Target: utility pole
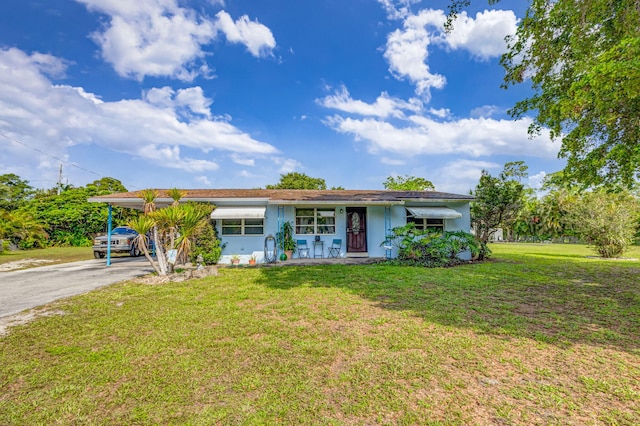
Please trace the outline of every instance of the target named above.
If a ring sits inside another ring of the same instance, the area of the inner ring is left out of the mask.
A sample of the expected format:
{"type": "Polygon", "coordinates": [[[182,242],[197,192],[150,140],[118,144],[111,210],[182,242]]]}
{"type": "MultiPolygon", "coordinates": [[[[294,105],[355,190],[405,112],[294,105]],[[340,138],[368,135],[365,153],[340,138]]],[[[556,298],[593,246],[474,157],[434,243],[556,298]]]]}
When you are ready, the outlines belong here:
{"type": "Polygon", "coordinates": [[[59,172],[59,176],[57,188],[57,194],[59,195],[61,194],[62,186],[62,167],[63,167],[62,163],[60,163],[59,172]]]}

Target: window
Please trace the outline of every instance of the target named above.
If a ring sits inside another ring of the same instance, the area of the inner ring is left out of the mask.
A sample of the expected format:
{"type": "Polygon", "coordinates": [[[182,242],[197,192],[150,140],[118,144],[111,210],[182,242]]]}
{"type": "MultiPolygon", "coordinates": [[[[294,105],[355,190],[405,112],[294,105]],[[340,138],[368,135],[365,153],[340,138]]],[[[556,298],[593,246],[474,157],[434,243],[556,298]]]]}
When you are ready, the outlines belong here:
{"type": "Polygon", "coordinates": [[[295,234],[302,234],[313,235],[324,234],[336,234],[335,209],[311,208],[302,208],[300,209],[296,209],[296,219],[295,234]]]}
{"type": "Polygon", "coordinates": [[[440,218],[423,218],[415,217],[411,212],[407,210],[407,223],[414,223],[417,229],[423,230],[427,230],[429,232],[437,232],[441,233],[444,232],[444,219],[440,218]]]}
{"type": "Polygon", "coordinates": [[[264,226],[263,219],[222,219],[221,221],[222,235],[227,235],[231,236],[236,235],[262,235],[264,232],[264,226]]]}

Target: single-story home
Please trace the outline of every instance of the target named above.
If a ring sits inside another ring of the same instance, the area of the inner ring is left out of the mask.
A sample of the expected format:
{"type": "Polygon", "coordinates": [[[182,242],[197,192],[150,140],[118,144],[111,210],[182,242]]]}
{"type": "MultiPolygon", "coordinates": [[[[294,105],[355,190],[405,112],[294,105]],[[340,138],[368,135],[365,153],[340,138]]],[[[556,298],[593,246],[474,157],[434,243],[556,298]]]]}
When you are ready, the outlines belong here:
{"type": "MultiPolygon", "coordinates": [[[[326,257],[330,255],[344,257],[394,257],[396,253],[390,245],[384,244],[392,228],[414,222],[418,228],[451,231],[470,231],[470,202],[473,196],[430,191],[354,190],[279,190],[257,189],[186,189],[181,202],[189,201],[210,203],[216,206],[211,216],[214,221],[219,238],[226,244],[220,263],[229,263],[232,255],[239,255],[242,263],[246,263],[252,254],[260,261],[264,261],[265,246],[270,251],[273,247],[273,238],[286,222],[291,222],[294,240],[304,240],[309,247],[309,257],[326,257]]],[[[117,206],[141,209],[143,204],[140,191],[92,197],[88,201],[107,203],[111,206],[117,206]]],[[[160,209],[173,203],[166,190],[159,190],[155,203],[160,209]]]]}

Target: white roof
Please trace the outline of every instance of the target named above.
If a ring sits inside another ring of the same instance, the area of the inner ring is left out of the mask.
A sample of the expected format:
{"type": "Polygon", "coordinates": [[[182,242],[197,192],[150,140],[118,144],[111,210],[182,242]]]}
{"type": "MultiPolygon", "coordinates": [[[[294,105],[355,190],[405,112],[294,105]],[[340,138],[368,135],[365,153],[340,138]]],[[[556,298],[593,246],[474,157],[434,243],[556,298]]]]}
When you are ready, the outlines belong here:
{"type": "Polygon", "coordinates": [[[414,217],[419,218],[444,219],[457,219],[462,217],[461,213],[455,210],[445,207],[406,207],[407,209],[414,217]]]}
{"type": "Polygon", "coordinates": [[[258,207],[217,207],[211,214],[211,219],[253,219],[264,218],[265,216],[266,207],[256,206],[258,207]]]}

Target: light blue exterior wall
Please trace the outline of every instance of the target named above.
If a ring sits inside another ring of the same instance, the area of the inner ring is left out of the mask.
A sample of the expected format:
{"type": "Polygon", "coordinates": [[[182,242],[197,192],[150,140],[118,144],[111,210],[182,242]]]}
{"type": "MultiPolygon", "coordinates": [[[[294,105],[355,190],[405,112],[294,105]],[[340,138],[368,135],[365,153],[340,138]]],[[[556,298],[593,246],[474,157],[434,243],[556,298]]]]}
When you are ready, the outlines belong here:
{"type": "MultiPolygon", "coordinates": [[[[235,254],[240,255],[241,264],[247,264],[251,255],[255,255],[259,263],[264,262],[264,254],[265,238],[270,235],[275,236],[278,231],[279,222],[277,205],[266,205],[263,235],[255,236],[232,236],[222,235],[220,220],[216,225],[219,238],[226,244],[220,263],[230,263],[231,256],[235,254]]],[[[446,203],[418,203],[403,205],[393,205],[389,207],[390,228],[406,225],[406,207],[415,206],[437,206],[450,208],[462,213],[462,218],[445,220],[445,229],[452,231],[462,230],[466,232],[470,232],[470,208],[468,202],[450,202],[446,203]]],[[[381,205],[367,206],[367,252],[369,257],[385,257],[386,251],[383,243],[389,230],[385,228],[385,206],[381,205]]],[[[324,244],[322,256],[326,258],[333,239],[342,239],[341,257],[347,256],[346,247],[346,210],[349,205],[311,205],[305,204],[297,207],[304,208],[335,208],[336,214],[336,234],[329,234],[319,235],[324,244]]],[[[290,221],[294,226],[296,206],[288,205],[282,207],[284,214],[280,222],[290,221]]],[[[297,240],[306,239],[311,256],[315,256],[313,243],[315,235],[299,235],[294,233],[293,238],[297,240]]],[[[232,206],[256,206],[261,204],[253,202],[244,203],[234,202],[232,206]]],[[[394,258],[397,254],[394,247],[391,254],[394,258]]],[[[228,204],[218,203],[217,206],[231,206],[228,204]]]]}

